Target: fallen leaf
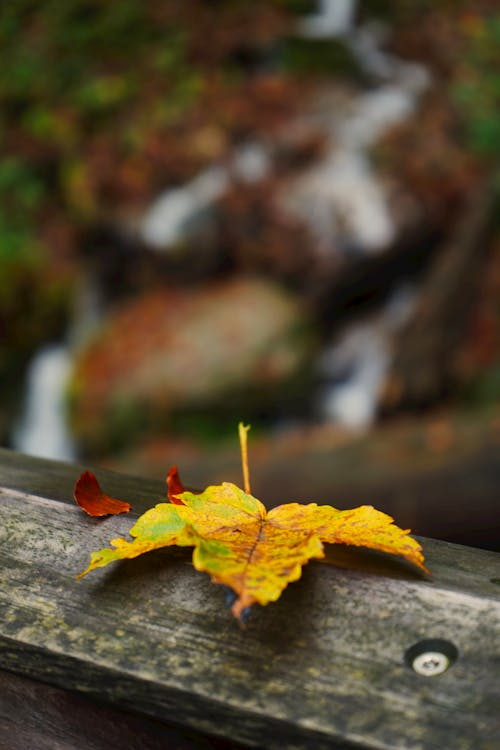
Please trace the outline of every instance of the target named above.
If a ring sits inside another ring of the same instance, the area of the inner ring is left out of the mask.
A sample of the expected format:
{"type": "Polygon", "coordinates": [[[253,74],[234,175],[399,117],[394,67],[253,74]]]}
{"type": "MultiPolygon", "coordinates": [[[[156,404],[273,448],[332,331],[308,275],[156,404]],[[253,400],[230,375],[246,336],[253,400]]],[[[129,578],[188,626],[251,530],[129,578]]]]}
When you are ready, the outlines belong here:
{"type": "Polygon", "coordinates": [[[98,517],[123,513],[130,511],[132,506],[129,503],[113,498],[102,492],[99,484],[94,474],[89,471],[85,471],[79,478],[75,484],[74,491],[74,498],[77,504],[90,516],[98,517]]]}
{"type": "Polygon", "coordinates": [[[167,486],[167,493],[169,501],[175,504],[181,505],[184,503],[177,496],[185,492],[185,488],[180,479],[177,466],[172,466],[167,474],[166,480],[167,486]]]}
{"type": "MultiPolygon", "coordinates": [[[[118,559],[132,558],[151,550],[172,545],[193,546],[193,564],[196,569],[209,574],[213,582],[230,587],[236,596],[231,608],[234,616],[241,621],[246,610],[255,603],[264,605],[277,600],[288,584],[300,578],[303,565],[311,559],[324,557],[323,543],[337,543],[367,547],[403,557],[423,571],[428,572],[425,568],[421,545],[404,530],[395,525],[391,517],[367,505],[348,510],[339,510],[327,505],[289,503],[276,507],[268,512],[262,502],[234,484],[228,483],[208,487],[200,493],[184,491],[175,466],[166,475],[170,503],[160,503],[141,516],[130,531],[133,541],[118,538],[111,541],[113,549],[106,548],[92,554],[89,566],[78,577],[118,559]]],[[[248,468],[246,454],[246,428],[240,426],[245,488],[249,490],[248,468]]]]}

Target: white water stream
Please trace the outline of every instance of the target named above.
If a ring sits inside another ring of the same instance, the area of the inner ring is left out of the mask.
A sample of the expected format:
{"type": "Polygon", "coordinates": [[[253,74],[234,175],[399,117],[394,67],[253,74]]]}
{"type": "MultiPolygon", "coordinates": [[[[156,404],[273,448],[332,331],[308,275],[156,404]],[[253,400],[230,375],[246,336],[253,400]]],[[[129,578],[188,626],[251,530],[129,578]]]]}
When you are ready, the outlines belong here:
{"type": "Polygon", "coordinates": [[[317,250],[321,253],[338,252],[339,244],[356,248],[359,253],[374,254],[385,250],[395,238],[397,228],[394,223],[385,186],[375,173],[370,158],[370,149],[390,128],[408,118],[415,111],[419,96],[429,84],[428,75],[422,66],[404,62],[380,49],[385,40],[383,27],[373,24],[357,28],[353,23],[356,9],[356,0],[322,0],[317,13],[301,22],[300,29],[307,36],[326,38],[341,37],[361,66],[371,77],[378,80],[378,85],[354,97],[348,105],[340,106],[334,97],[322,107],[322,118],[328,117],[328,106],[330,106],[327,151],[321,161],[299,177],[288,195],[284,196],[284,207],[306,223],[317,242],[317,250]]]}
{"type": "Polygon", "coordinates": [[[356,8],[356,4],[355,0],[319,0],[317,6],[317,12],[303,19],[299,23],[299,32],[306,37],[320,39],[347,34],[351,31],[354,23],[356,8]]]}
{"type": "MultiPolygon", "coordinates": [[[[319,254],[338,253],[341,247],[354,248],[360,253],[373,254],[385,250],[394,239],[397,231],[391,211],[386,187],[374,172],[369,153],[374,143],[393,126],[405,120],[416,108],[419,96],[429,84],[427,72],[422,66],[404,62],[383,50],[384,28],[376,24],[355,25],[357,0],[321,0],[316,13],[301,20],[298,26],[299,35],[315,38],[340,38],[348,46],[360,65],[378,83],[368,90],[353,94],[348,101],[341,101],[334,95],[319,103],[319,112],[305,114],[303,118],[318,121],[327,138],[326,152],[320,161],[288,185],[279,198],[282,209],[303,221],[316,241],[316,250],[319,254]]],[[[167,190],[158,197],[138,222],[137,230],[140,237],[148,246],[162,252],[169,252],[180,242],[187,240],[195,229],[198,219],[214,208],[215,204],[230,187],[235,178],[256,184],[268,175],[272,168],[272,157],[262,143],[252,142],[236,150],[228,164],[213,164],[184,186],[167,190]]]]}
{"type": "MultiPolygon", "coordinates": [[[[380,253],[395,239],[396,230],[384,186],[374,173],[369,156],[370,147],[390,128],[410,116],[416,108],[419,96],[429,85],[428,72],[419,65],[404,62],[382,50],[385,35],[381,26],[373,25],[357,28],[354,24],[356,0],[320,0],[317,13],[305,19],[300,25],[304,36],[320,38],[342,37],[366,72],[379,79],[379,86],[359,95],[350,109],[332,113],[330,146],[321,162],[299,178],[291,195],[287,197],[288,208],[307,223],[318,244],[318,251],[328,254],[339,240],[367,254],[380,253]]],[[[392,361],[395,335],[409,318],[415,301],[416,291],[402,286],[397,289],[381,311],[351,325],[324,351],[317,363],[317,371],[325,380],[316,400],[320,418],[354,430],[364,430],[375,421],[381,389],[392,361]]]]}
{"type": "Polygon", "coordinates": [[[407,321],[413,310],[416,298],[416,290],[407,286],[401,286],[390,298],[381,311],[363,320],[347,326],[335,342],[324,350],[317,363],[317,371],[323,377],[324,383],[317,396],[317,412],[323,420],[333,422],[355,431],[364,430],[374,422],[382,387],[392,360],[393,336],[407,321]]]}
{"type": "Polygon", "coordinates": [[[13,448],[20,452],[46,458],[72,461],[76,458],[76,451],[73,440],[66,423],[64,405],[64,392],[71,365],[71,357],[66,346],[62,344],[45,346],[36,353],[28,369],[26,384],[26,398],[24,408],[19,424],[15,427],[12,438],[13,448]]]}

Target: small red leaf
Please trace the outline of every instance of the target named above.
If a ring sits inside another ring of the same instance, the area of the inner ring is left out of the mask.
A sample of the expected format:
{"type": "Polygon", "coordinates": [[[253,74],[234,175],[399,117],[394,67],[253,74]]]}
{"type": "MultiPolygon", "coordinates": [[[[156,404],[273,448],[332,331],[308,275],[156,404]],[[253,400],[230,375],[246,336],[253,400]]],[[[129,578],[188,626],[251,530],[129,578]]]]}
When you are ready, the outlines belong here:
{"type": "Polygon", "coordinates": [[[88,515],[96,517],[108,515],[113,515],[127,512],[131,510],[131,504],[111,497],[102,492],[99,484],[94,474],[90,471],[86,471],[80,476],[75,485],[74,490],[74,498],[76,502],[88,515]]]}
{"type": "Polygon", "coordinates": [[[179,477],[177,466],[174,466],[169,469],[166,479],[167,484],[168,498],[171,503],[179,505],[184,505],[184,503],[176,496],[186,491],[179,477]]]}

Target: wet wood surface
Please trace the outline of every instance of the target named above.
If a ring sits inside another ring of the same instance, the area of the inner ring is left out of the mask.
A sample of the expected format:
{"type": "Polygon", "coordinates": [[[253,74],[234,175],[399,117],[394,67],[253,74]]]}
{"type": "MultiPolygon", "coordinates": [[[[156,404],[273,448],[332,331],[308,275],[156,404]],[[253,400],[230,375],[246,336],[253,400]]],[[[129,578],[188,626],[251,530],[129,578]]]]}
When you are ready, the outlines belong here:
{"type": "MultiPolygon", "coordinates": [[[[159,551],[97,571],[77,582],[75,575],[86,567],[90,552],[127,533],[134,520],[130,515],[91,520],[72,502],[70,489],[80,469],[2,452],[2,478],[12,469],[10,481],[0,481],[0,723],[2,738],[16,735],[22,739],[0,747],[72,748],[101,747],[95,739],[77,744],[73,703],[89,714],[84,731],[112,735],[113,721],[131,725],[129,749],[156,748],[161,740],[165,747],[205,747],[203,737],[217,736],[223,742],[263,748],[371,748],[494,750],[500,746],[498,707],[500,703],[500,557],[496,553],[423,539],[431,579],[423,578],[395,560],[361,551],[329,549],[329,559],[336,558],[339,566],[317,563],[306,565],[301,581],[290,585],[278,603],[253,608],[246,629],[240,629],[225,606],[223,591],[193,569],[187,551],[159,551]],[[448,653],[458,655],[445,672],[435,676],[421,676],[410,666],[408,650],[427,639],[435,640],[448,653]],[[55,695],[62,690],[68,696],[67,709],[54,713],[55,695]],[[48,739],[37,745],[26,741],[28,728],[48,739]],[[50,739],[50,731],[62,734],[59,745],[50,739]],[[21,680],[28,680],[23,706],[21,680]],[[98,712],[106,709],[115,712],[110,719],[98,712]]],[[[162,483],[142,483],[126,476],[107,474],[104,489],[132,502],[139,489],[145,505],[151,505],[163,490],[162,483]]]]}

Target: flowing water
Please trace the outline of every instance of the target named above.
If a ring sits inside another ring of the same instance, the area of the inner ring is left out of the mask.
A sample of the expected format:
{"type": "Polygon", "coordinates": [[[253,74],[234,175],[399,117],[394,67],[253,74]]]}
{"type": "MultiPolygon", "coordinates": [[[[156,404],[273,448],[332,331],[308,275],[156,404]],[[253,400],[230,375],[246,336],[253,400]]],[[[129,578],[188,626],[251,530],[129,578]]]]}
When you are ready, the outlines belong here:
{"type": "Polygon", "coordinates": [[[308,16],[300,21],[299,26],[299,31],[303,36],[319,39],[346,34],[351,31],[354,21],[356,9],[356,4],[355,0],[319,0],[317,7],[317,12],[308,16]]]}
{"type": "Polygon", "coordinates": [[[64,398],[65,388],[71,365],[71,358],[67,347],[62,344],[45,346],[36,353],[28,368],[26,384],[26,398],[23,413],[19,422],[15,427],[12,438],[13,448],[20,452],[46,458],[72,461],[76,458],[76,449],[65,419],[64,398]]]}
{"type": "MultiPolygon", "coordinates": [[[[416,108],[419,96],[428,83],[426,71],[420,66],[404,63],[383,50],[383,32],[376,26],[356,27],[356,0],[321,0],[315,13],[301,20],[297,33],[310,38],[341,38],[375,82],[373,86],[354,95],[345,107],[339,109],[337,100],[323,102],[321,116],[326,125],[329,142],[322,160],[291,183],[288,192],[282,196],[283,208],[304,221],[316,243],[317,253],[338,252],[339,247],[355,247],[358,253],[371,254],[383,252],[393,240],[396,232],[384,185],[373,171],[369,153],[371,147],[390,127],[408,117],[416,108]]],[[[347,328],[341,336],[328,347],[318,361],[318,371],[324,384],[317,398],[319,417],[355,429],[368,427],[375,417],[379,392],[392,358],[392,337],[406,315],[394,312],[397,305],[391,303],[381,312],[347,328]]],[[[188,239],[197,218],[212,210],[216,202],[229,188],[234,178],[256,184],[268,175],[272,167],[271,157],[263,143],[253,142],[237,150],[228,164],[214,164],[185,185],[160,194],[137,224],[138,237],[151,248],[166,253],[180,241],[188,239]]],[[[11,440],[16,450],[50,458],[74,459],[76,450],[66,425],[64,409],[64,392],[71,363],[71,347],[62,344],[43,347],[35,356],[28,371],[24,412],[11,440]]]]}
{"type": "Polygon", "coordinates": [[[380,311],[358,322],[348,325],[330,347],[325,348],[317,363],[317,370],[323,381],[323,386],[318,390],[316,411],[321,419],[339,424],[353,431],[364,430],[372,424],[376,418],[379,399],[388,370],[392,361],[394,335],[408,320],[414,307],[417,294],[415,288],[402,284],[392,295],[380,311]]]}
{"type": "MultiPolygon", "coordinates": [[[[378,84],[371,89],[360,93],[348,106],[340,110],[333,104],[330,119],[330,144],[322,161],[300,176],[286,201],[287,208],[309,225],[310,233],[316,237],[318,252],[326,254],[344,247],[366,255],[384,252],[395,238],[397,230],[392,217],[385,187],[374,171],[370,159],[370,149],[385,132],[410,116],[418,105],[419,95],[430,85],[427,71],[419,65],[404,62],[383,50],[384,32],[382,27],[373,24],[357,27],[354,22],[356,11],[356,0],[322,0],[318,5],[318,12],[301,22],[301,31],[305,36],[319,38],[342,37],[362,67],[378,84]]],[[[317,362],[317,371],[324,382],[317,395],[317,412],[320,419],[333,422],[353,430],[367,429],[375,420],[380,393],[393,357],[394,336],[409,318],[417,292],[402,285],[393,294],[382,310],[348,326],[324,351],[317,362]]]]}

